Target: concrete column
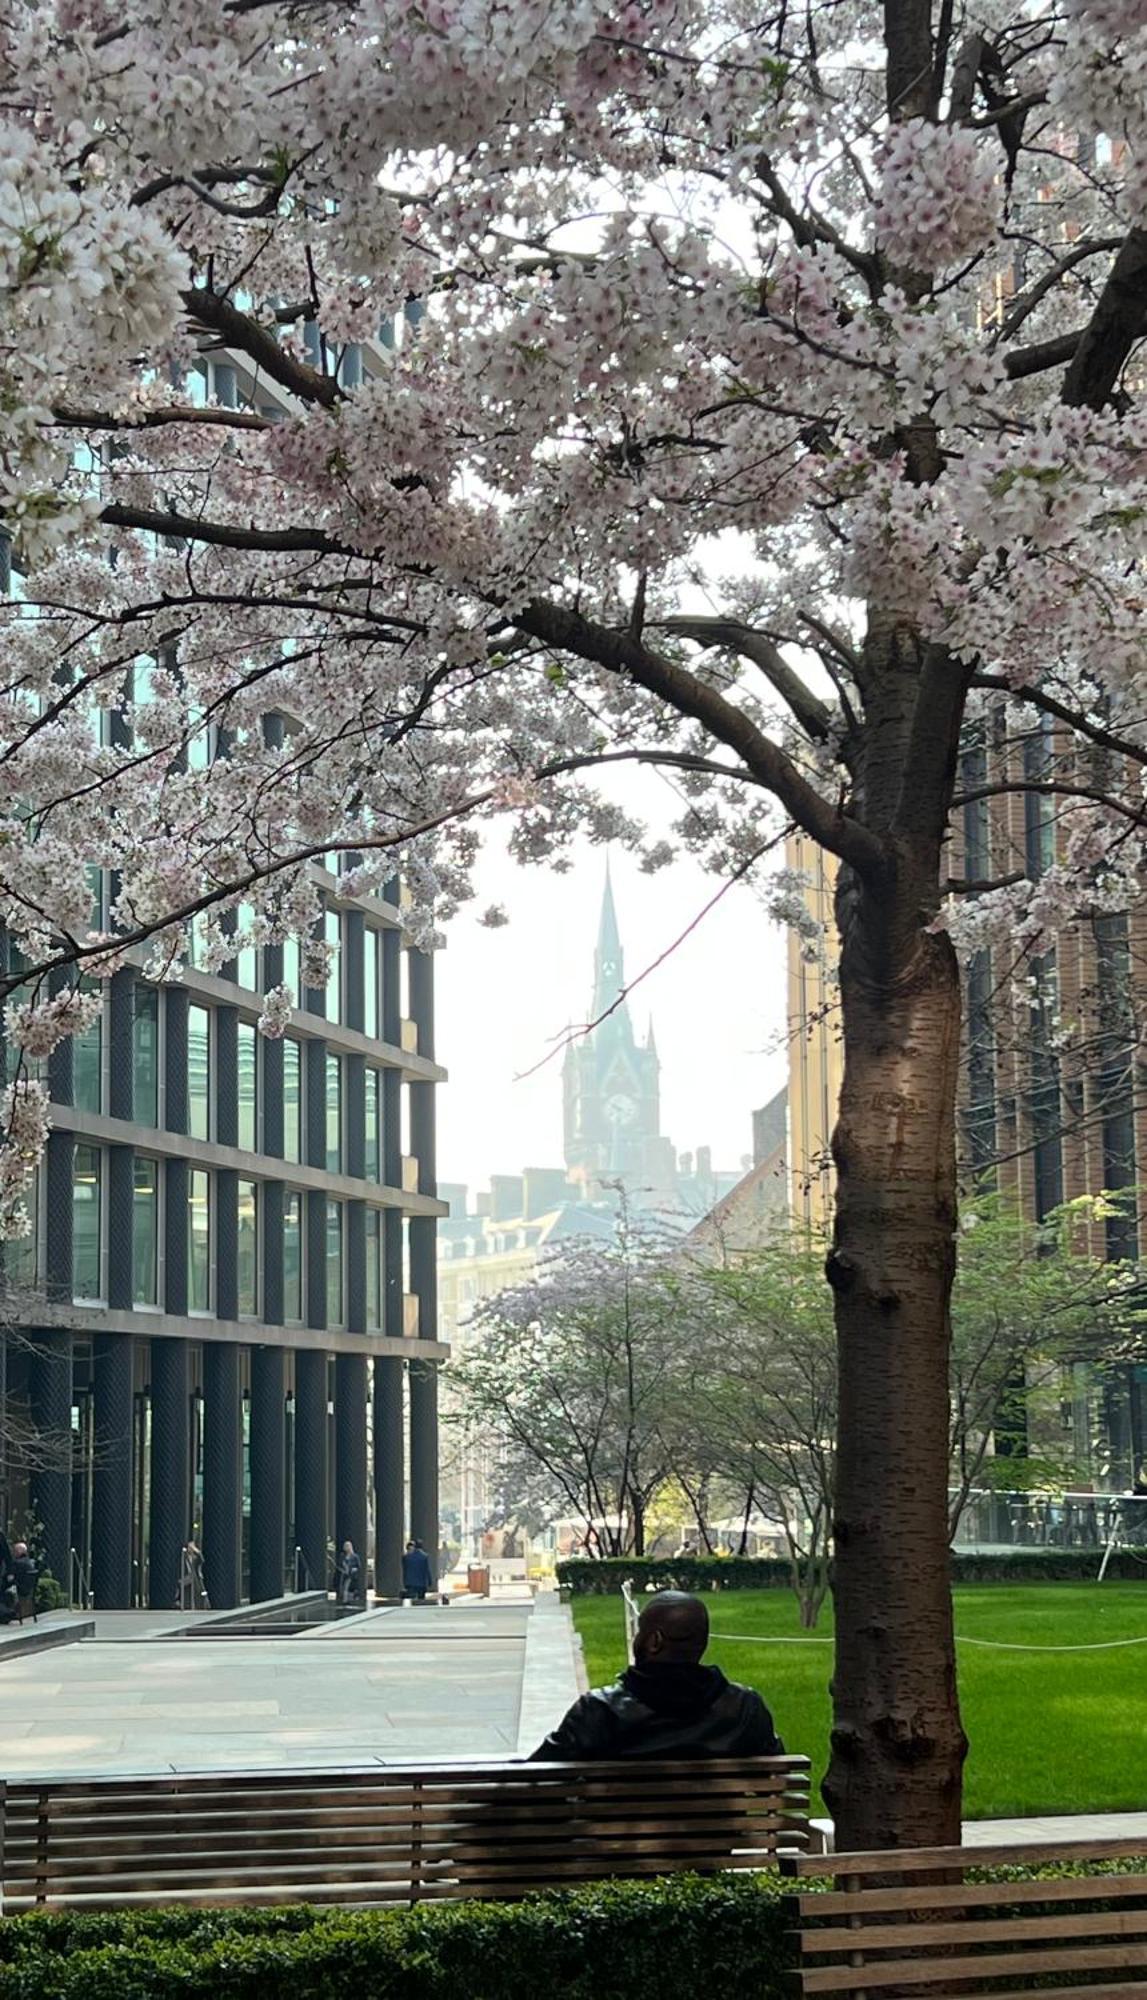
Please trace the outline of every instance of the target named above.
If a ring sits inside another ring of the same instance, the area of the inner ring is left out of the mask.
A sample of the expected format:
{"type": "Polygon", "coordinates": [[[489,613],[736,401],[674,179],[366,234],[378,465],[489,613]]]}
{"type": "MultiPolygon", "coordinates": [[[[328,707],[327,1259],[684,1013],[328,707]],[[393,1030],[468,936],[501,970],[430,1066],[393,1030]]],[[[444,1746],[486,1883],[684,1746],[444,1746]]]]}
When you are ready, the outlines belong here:
{"type": "Polygon", "coordinates": [[[401,1596],[401,1559],[405,1536],[404,1513],[404,1480],[403,1361],[394,1357],[375,1357],[373,1365],[373,1476],[375,1503],[375,1587],[379,1595],[395,1597],[401,1596]]]}
{"type": "Polygon", "coordinates": [[[132,1535],[134,1342],[129,1335],[95,1333],[92,1340],[92,1367],[95,1453],[92,1477],[91,1584],[96,1609],[130,1609],[132,1601],[132,1535]]]}
{"type": "Polygon", "coordinates": [[[216,1007],[214,1015],[214,1028],[216,1065],[215,1138],[220,1145],[235,1146],[238,1140],[238,1011],[230,1005],[216,1007]]]}
{"type": "Polygon", "coordinates": [[[432,1564],[436,1563],[439,1543],[438,1494],[438,1397],[437,1366],[433,1361],[411,1361],[409,1369],[410,1417],[410,1489],[411,1533],[423,1543],[432,1564]]]}
{"type": "Polygon", "coordinates": [[[328,1463],[328,1362],[326,1352],[300,1349],[295,1354],[295,1537],[297,1545],[302,1548],[313,1589],[324,1588],[328,1582],[327,1565],[329,1468],[328,1463]]]}
{"type": "Polygon", "coordinates": [[[30,1396],[32,1423],[38,1435],[41,1464],[33,1470],[30,1480],[31,1506],[41,1526],[41,1550],[43,1562],[66,1591],[70,1591],[72,1471],[72,1333],[53,1329],[36,1329],[30,1334],[35,1346],[30,1361],[30,1396]]]}
{"type": "Polygon", "coordinates": [[[251,1356],[250,1503],[250,1595],[253,1603],[282,1595],[286,1563],[286,1460],[285,1437],[286,1351],[280,1347],[254,1347],[251,1356]]]}
{"type": "Polygon", "coordinates": [[[126,1146],[109,1146],[106,1150],[107,1258],[107,1300],[111,1309],[131,1310],[134,1302],[133,1243],[134,1171],[134,1150],[126,1146]]]}
{"type": "Polygon", "coordinates": [[[339,1353],[335,1360],[336,1493],[335,1510],[335,1535],[336,1555],[345,1539],[351,1539],[365,1566],[367,1529],[367,1358],[365,1354],[339,1353]]]}
{"type": "Polygon", "coordinates": [[[173,1609],[178,1603],[181,1548],[189,1536],[190,1472],[190,1390],[189,1343],[183,1338],[154,1338],[150,1344],[151,1405],[148,1603],[154,1609],[173,1609]]]}
{"type": "Polygon", "coordinates": [[[242,1598],[242,1453],[241,1348],[232,1342],[208,1341],[203,1345],[204,1437],[203,1487],[203,1548],[207,1588],[213,1609],[236,1606],[242,1598]]]}
{"type": "Polygon", "coordinates": [[[133,1031],[136,975],[133,968],[127,967],[114,974],[110,982],[107,1011],[108,1059],[108,1108],[110,1116],[127,1120],[133,1118],[134,1096],[133,1031]]]}
{"type": "Polygon", "coordinates": [[[166,1130],[185,1134],[188,1129],[188,1023],[189,995],[184,988],[166,988],[164,992],[165,1047],[164,1068],[164,1105],[166,1130]]]}

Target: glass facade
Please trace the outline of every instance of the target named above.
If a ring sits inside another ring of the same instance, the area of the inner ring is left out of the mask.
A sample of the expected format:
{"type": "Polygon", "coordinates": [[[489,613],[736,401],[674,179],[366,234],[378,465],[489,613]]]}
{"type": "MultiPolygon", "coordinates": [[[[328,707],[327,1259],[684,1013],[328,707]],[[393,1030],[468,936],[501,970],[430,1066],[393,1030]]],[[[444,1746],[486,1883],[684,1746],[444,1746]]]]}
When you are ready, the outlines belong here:
{"type": "Polygon", "coordinates": [[[257,1030],[253,1023],[240,1022],[237,1030],[238,1098],[238,1146],[253,1153],[258,1147],[258,1125],[257,1030]]]}
{"type": "Polygon", "coordinates": [[[380,934],[368,925],[364,932],[364,1032],[369,1038],[378,1039],[381,1014],[381,959],[380,934]]]}
{"type": "Polygon", "coordinates": [[[365,1075],[365,1174],[367,1178],[377,1183],[382,1181],[382,1083],[381,1072],[368,1068],[365,1075]]]}
{"type": "Polygon", "coordinates": [[[300,946],[297,938],[288,938],[283,943],[283,983],[290,990],[296,1008],[299,1004],[301,988],[300,953],[300,946]]]}
{"type": "Polygon", "coordinates": [[[302,1107],[302,1054],[300,1042],[290,1037],[283,1039],[283,1152],[285,1161],[299,1163],[302,1158],[303,1136],[302,1107]]]}
{"type": "Polygon", "coordinates": [[[139,1122],[157,1126],[159,1122],[159,995],[155,987],[136,985],[134,997],[133,1030],[133,1099],[134,1117],[139,1122]]]}
{"type": "Polygon", "coordinates": [[[324,922],[324,934],[327,944],[334,947],[327,980],[325,1010],[327,1019],[336,1023],[342,1021],[341,1000],[341,919],[337,910],[327,910],[324,922]]]}
{"type": "Polygon", "coordinates": [[[303,1252],[302,1197],[298,1192],[285,1195],[283,1233],[284,1302],[284,1318],[287,1324],[301,1324],[303,1317],[303,1252]]]}
{"type": "Polygon", "coordinates": [[[101,1205],[102,1159],[99,1149],[85,1145],[76,1145],[73,1169],[73,1218],[72,1241],[73,1263],[73,1297],[77,1299],[98,1300],[102,1297],[101,1222],[101,1205]]]}
{"type": "Polygon", "coordinates": [[[326,1059],[326,1167],[328,1172],[341,1172],[342,1152],[342,1065],[339,1057],[328,1053],[326,1059]]]}
{"type": "Polygon", "coordinates": [[[187,1247],[188,1309],[194,1313],[207,1313],[210,1309],[211,1244],[210,1239],[210,1182],[208,1173],[194,1168],[189,1174],[188,1189],[188,1243],[187,1247]]]}
{"type": "Polygon", "coordinates": [[[343,1240],[343,1204],[337,1201],[328,1201],[326,1216],[326,1315],[328,1327],[340,1327],[344,1321],[343,1240]]]}
{"type": "Polygon", "coordinates": [[[369,1209],[366,1218],[366,1326],[369,1331],[381,1331],[382,1283],[382,1215],[378,1209],[369,1209]]]}
{"type": "Polygon", "coordinates": [[[239,1315],[245,1317],[257,1317],[259,1302],[258,1273],[258,1215],[256,1182],[240,1178],[238,1185],[237,1256],[237,1290],[239,1315]]]}
{"type": "Polygon", "coordinates": [[[205,1140],[211,1137],[210,1098],[210,1012],[202,1006],[192,1005],[188,1011],[188,1116],[190,1136],[205,1140]]]}
{"type": "MultiPolygon", "coordinates": [[[[258,962],[258,953],[254,944],[241,945],[236,958],[236,977],[238,985],[250,991],[259,991],[258,962]]],[[[240,935],[249,932],[255,913],[251,905],[240,905],[237,914],[237,925],[240,935]]]]}
{"type": "Polygon", "coordinates": [[[73,1101],[76,1108],[99,1115],[103,1109],[102,1074],[103,1040],[103,1013],[91,1024],[73,1039],[73,1101]]]}
{"type": "Polygon", "coordinates": [[[158,1299],[158,1168],[155,1160],[136,1156],[133,1167],[132,1257],[133,1301],[137,1304],[155,1305],[158,1299]]]}

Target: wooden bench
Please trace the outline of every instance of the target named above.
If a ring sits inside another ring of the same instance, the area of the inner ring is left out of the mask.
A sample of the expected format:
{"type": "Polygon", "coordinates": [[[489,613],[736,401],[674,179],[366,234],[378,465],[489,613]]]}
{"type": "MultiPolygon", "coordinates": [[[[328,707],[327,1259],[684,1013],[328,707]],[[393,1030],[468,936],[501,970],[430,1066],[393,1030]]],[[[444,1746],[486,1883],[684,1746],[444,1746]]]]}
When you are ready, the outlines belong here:
{"type": "Polygon", "coordinates": [[[515,1898],[526,1891],[614,1877],[775,1866],[781,1849],[799,1851],[807,1841],[809,1764],[803,1757],[660,1763],[393,1765],[327,1772],[174,1775],[7,1784],[4,1810],[3,1887],[5,1914],[51,1907],[305,1903],[400,1906],[437,1898],[515,1898]]]}
{"type": "Polygon", "coordinates": [[[971,1873],[1032,1865],[1094,1868],[1105,1861],[1146,1860],[1147,1840],[1126,1838],[1066,1844],[1043,1843],[797,1857],[781,1862],[786,1875],[831,1877],[837,1887],[798,1893],[800,1966],[796,1978],[802,1995],[840,1994],[856,2000],[881,2000],[891,1992],[917,2000],[952,2000],[952,1995],[987,1994],[994,2000],[1027,2000],[1032,1992],[1051,1991],[1061,2000],[1125,2000],[1141,1991],[1147,2000],[1147,1873],[1085,1874],[1050,1880],[968,1880],[971,1873]]]}

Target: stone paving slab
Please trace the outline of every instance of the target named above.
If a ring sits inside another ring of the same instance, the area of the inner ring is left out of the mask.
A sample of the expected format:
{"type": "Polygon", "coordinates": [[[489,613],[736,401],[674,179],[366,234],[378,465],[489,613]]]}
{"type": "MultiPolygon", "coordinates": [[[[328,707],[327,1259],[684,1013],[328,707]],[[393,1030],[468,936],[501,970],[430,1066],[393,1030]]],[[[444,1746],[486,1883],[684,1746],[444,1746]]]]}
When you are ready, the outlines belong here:
{"type": "Polygon", "coordinates": [[[469,1644],[437,1645],[415,1611],[400,1632],[372,1645],[364,1639],[270,1638],[147,1638],[134,1645],[96,1640],[53,1652],[49,1680],[42,1661],[28,1656],[0,1664],[0,1699],[19,1725],[7,1729],[5,1768],[11,1778],[221,1768],[293,1768],[301,1763],[336,1764],[513,1754],[517,1740],[520,1686],[525,1647],[524,1618],[517,1632],[470,1628],[469,1644]]]}

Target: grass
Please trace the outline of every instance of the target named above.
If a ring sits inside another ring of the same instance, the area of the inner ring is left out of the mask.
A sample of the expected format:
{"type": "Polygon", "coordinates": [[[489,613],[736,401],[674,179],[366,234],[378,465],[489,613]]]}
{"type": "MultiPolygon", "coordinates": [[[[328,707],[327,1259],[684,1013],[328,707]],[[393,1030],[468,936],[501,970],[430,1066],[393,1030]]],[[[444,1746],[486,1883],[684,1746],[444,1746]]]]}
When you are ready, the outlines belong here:
{"type": "MultiPolygon", "coordinates": [[[[965,1586],[954,1591],[962,1715],[971,1746],[965,1773],[965,1814],[968,1818],[1147,1809],[1147,1570],[1142,1583],[965,1586]],[[1134,1637],[1146,1643],[1109,1650],[1033,1652],[998,1650],[963,1641],[987,1640],[1012,1646],[1085,1648],[1134,1637]]],[[[817,1774],[827,1762],[832,1620],[828,1605],[814,1636],[800,1633],[795,1600],[787,1591],[771,1590],[714,1594],[707,1598],[713,1635],[707,1658],[735,1679],[760,1688],[789,1750],[810,1755],[817,1774]]],[[[584,1598],[571,1604],[592,1686],[612,1680],[624,1665],[623,1613],[619,1598],[584,1598]]]]}

